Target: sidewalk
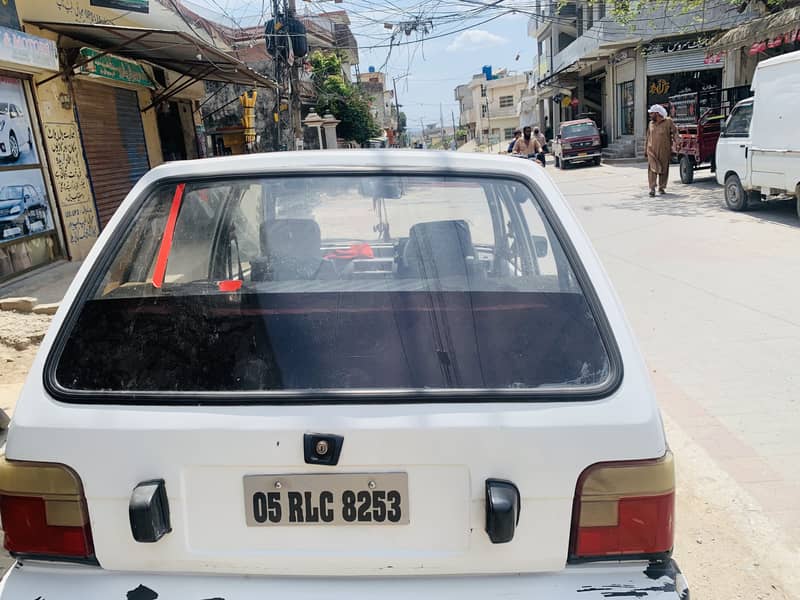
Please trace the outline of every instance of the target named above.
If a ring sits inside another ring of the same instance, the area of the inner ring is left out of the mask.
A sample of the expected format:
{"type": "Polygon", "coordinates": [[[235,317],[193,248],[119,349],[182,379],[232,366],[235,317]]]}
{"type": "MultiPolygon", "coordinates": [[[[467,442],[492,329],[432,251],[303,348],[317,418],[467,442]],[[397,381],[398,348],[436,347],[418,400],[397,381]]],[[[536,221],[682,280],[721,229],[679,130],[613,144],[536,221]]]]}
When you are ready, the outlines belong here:
{"type": "Polygon", "coordinates": [[[7,298],[24,297],[36,298],[35,304],[50,304],[60,302],[81,265],[81,261],[71,261],[62,260],[20,276],[0,285],[0,300],[7,298]]]}

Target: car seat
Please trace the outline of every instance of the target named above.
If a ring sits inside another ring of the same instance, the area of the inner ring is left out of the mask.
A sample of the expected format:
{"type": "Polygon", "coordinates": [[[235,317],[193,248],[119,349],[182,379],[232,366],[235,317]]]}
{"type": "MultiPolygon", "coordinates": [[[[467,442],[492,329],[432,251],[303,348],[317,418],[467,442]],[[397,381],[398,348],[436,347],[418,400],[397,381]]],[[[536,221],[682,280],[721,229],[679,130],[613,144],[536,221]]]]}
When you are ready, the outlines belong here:
{"type": "Polygon", "coordinates": [[[451,277],[473,278],[478,272],[476,256],[469,227],[465,220],[445,220],[429,222],[417,223],[410,228],[408,241],[403,245],[401,259],[398,268],[398,276],[405,278],[440,279],[451,277]]]}
{"type": "Polygon", "coordinates": [[[312,219],[278,219],[265,223],[263,241],[267,255],[251,261],[251,277],[253,281],[282,281],[336,278],[335,266],[329,261],[322,258],[320,226],[312,219]]]}

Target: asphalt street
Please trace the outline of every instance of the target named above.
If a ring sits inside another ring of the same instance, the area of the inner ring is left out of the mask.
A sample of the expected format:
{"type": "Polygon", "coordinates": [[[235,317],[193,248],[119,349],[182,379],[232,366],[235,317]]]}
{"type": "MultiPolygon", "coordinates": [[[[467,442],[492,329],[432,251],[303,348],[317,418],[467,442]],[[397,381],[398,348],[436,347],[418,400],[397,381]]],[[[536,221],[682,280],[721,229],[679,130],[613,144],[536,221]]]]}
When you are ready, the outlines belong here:
{"type": "MultiPolygon", "coordinates": [[[[667,195],[649,198],[643,164],[592,166],[559,171],[549,165],[546,170],[558,184],[592,240],[616,288],[644,352],[660,400],[670,443],[676,457],[678,482],[675,554],[688,578],[695,598],[800,599],[800,403],[797,391],[800,384],[800,223],[790,202],[770,204],[745,213],[732,213],[723,206],[722,190],[710,175],[699,173],[695,185],[681,185],[674,168],[667,195]]],[[[19,388],[48,321],[24,323],[11,312],[4,324],[0,318],[5,366],[13,372],[3,379],[10,399],[19,388]],[[13,326],[34,332],[31,336],[17,335],[13,326]]]]}
{"type": "Polygon", "coordinates": [[[574,168],[564,171],[548,168],[592,240],[618,292],[649,365],[676,458],[679,478],[676,553],[689,577],[694,597],[733,598],[752,584],[752,594],[740,597],[795,598],[800,594],[796,572],[800,555],[800,387],[800,225],[792,202],[765,204],[749,212],[735,213],[725,208],[721,189],[709,172],[698,172],[694,185],[682,185],[674,166],[666,196],[648,197],[644,165],[629,165],[574,168]]]}

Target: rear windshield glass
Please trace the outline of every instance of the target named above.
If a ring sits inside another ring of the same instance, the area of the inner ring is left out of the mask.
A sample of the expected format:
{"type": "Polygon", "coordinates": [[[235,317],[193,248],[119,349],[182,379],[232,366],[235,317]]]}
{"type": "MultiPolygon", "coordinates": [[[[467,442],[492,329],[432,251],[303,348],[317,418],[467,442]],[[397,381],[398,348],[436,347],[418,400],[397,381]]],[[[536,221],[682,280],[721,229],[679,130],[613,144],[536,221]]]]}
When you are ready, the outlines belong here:
{"type": "Polygon", "coordinates": [[[103,274],[77,312],[55,364],[55,381],[60,391],[145,392],[245,392],[252,394],[298,391],[517,389],[601,386],[609,379],[610,360],[593,315],[562,248],[528,187],[515,181],[453,177],[319,176],[304,178],[261,178],[171,183],[153,190],[142,204],[103,274]]]}
{"type": "Polygon", "coordinates": [[[595,136],[599,135],[595,125],[588,123],[569,125],[562,127],[562,137],[574,137],[595,136]]]}

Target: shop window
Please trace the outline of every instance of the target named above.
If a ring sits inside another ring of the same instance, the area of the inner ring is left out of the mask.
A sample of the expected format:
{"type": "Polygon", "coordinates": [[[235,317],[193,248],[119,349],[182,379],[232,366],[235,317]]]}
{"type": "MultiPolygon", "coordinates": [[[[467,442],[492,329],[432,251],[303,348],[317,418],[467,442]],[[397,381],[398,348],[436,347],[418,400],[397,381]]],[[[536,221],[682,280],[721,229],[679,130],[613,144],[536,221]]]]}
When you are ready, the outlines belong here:
{"type": "Polygon", "coordinates": [[[619,127],[619,135],[634,135],[634,117],[635,99],[634,80],[618,84],[618,97],[620,110],[619,127]]]}
{"type": "Polygon", "coordinates": [[[514,102],[513,94],[508,96],[503,96],[499,97],[499,104],[500,108],[508,108],[513,106],[514,102]]]}
{"type": "Polygon", "coordinates": [[[21,79],[0,76],[0,280],[50,261],[57,255],[58,244],[55,238],[55,224],[42,167],[42,158],[38,150],[34,134],[36,122],[28,108],[27,96],[29,92],[21,79]]]}

